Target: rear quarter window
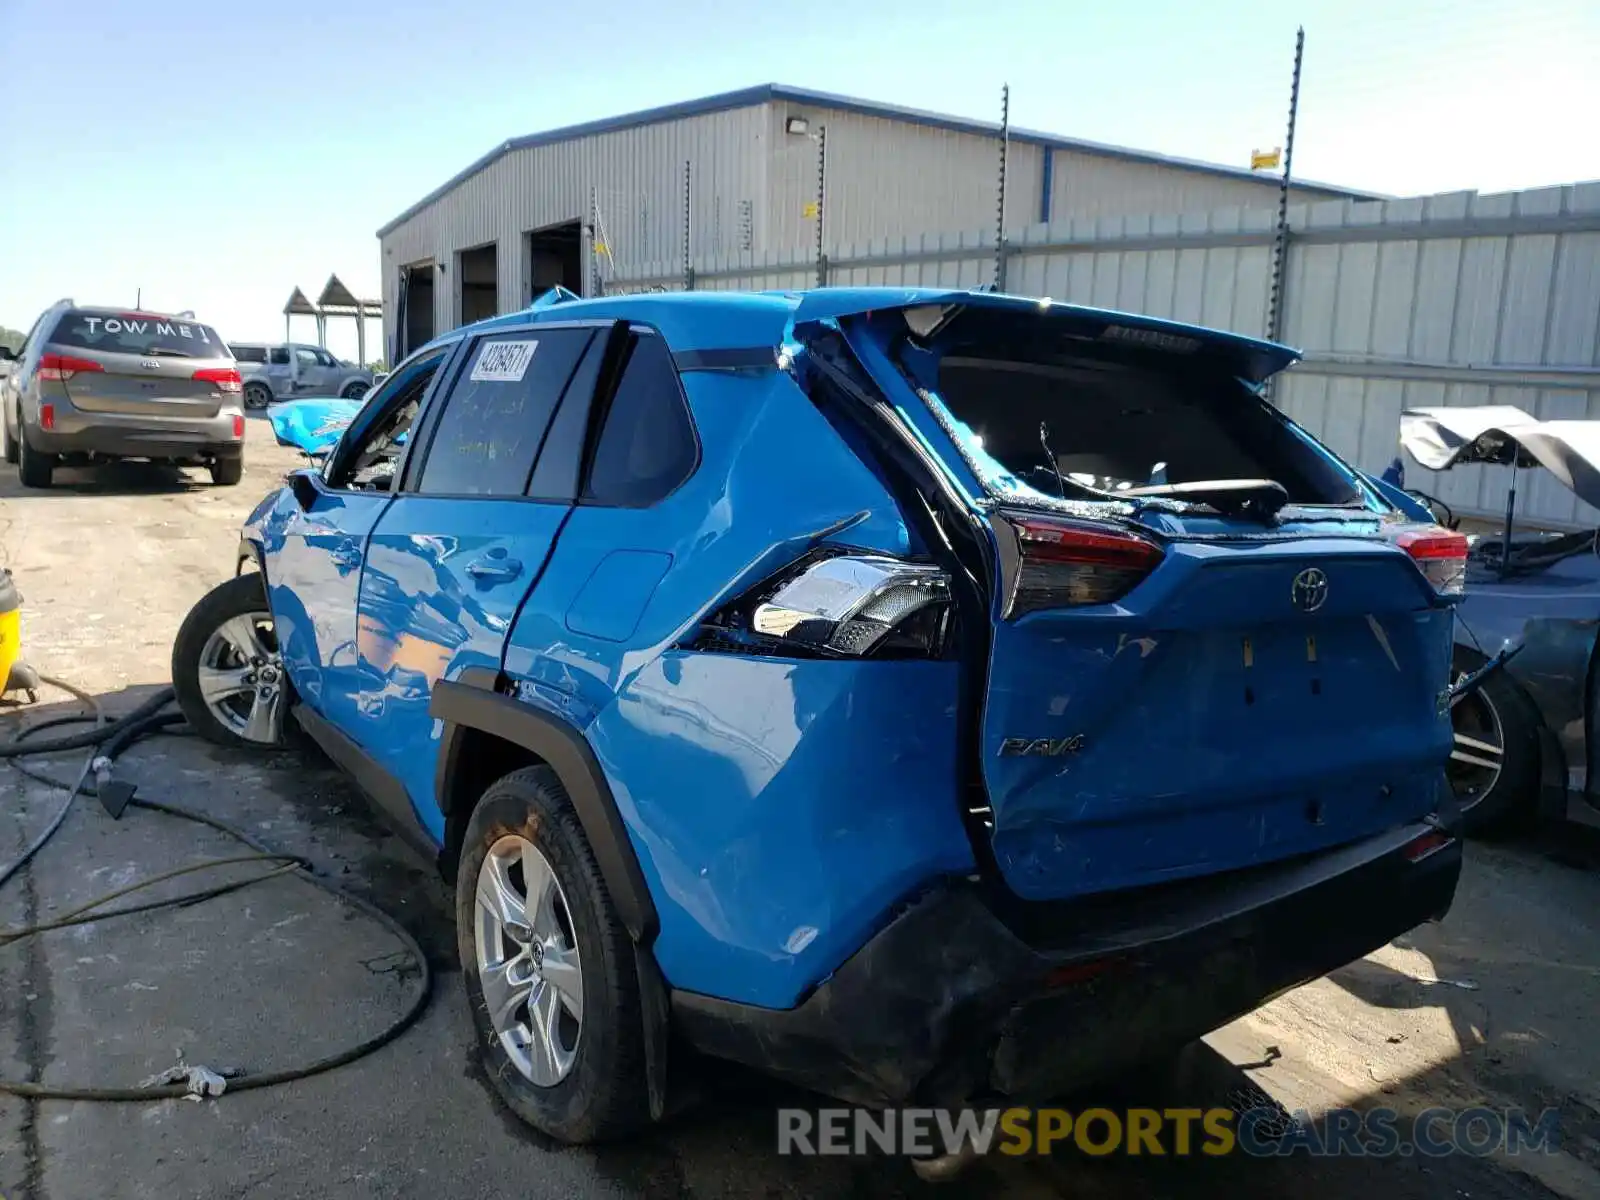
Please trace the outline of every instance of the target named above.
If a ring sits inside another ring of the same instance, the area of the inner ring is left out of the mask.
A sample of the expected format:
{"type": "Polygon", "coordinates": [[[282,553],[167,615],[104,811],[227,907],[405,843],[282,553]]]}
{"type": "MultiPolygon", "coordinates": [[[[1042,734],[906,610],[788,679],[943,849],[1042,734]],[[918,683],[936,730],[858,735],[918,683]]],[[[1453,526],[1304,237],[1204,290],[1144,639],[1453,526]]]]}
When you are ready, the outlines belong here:
{"type": "Polygon", "coordinates": [[[236,360],[243,363],[266,363],[266,347],[231,345],[228,347],[236,360]]]}
{"type": "Polygon", "coordinates": [[[145,314],[70,311],[61,318],[49,339],[52,344],[93,352],[131,354],[157,357],[232,358],[228,348],[213,328],[193,321],[145,314]]]}
{"type": "Polygon", "coordinates": [[[670,352],[661,337],[651,334],[634,334],[630,339],[620,379],[608,405],[583,496],[585,503],[622,507],[646,507],[666,497],[690,476],[698,462],[698,444],[670,352]]]}

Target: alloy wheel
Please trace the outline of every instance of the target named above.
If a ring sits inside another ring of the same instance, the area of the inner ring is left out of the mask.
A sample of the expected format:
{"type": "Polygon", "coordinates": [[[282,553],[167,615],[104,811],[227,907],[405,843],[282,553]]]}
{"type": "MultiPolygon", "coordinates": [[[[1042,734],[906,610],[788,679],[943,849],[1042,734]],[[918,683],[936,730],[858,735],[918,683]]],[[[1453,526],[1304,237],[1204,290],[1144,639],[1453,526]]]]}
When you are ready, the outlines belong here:
{"type": "Polygon", "coordinates": [[[1472,808],[1493,790],[1503,769],[1505,737],[1499,713],[1484,691],[1480,690],[1458,702],[1452,711],[1454,743],[1447,770],[1447,776],[1463,810],[1472,808]]]}
{"type": "Polygon", "coordinates": [[[531,840],[509,833],[492,843],[477,876],[475,942],[478,974],[489,1022],[513,1066],[537,1087],[552,1087],[567,1077],[575,1066],[583,1018],[583,977],[570,906],[549,862],[531,840]]]}
{"type": "Polygon", "coordinates": [[[263,611],[240,614],[228,620],[209,636],[201,652],[198,670],[199,692],[214,718],[241,738],[265,745],[276,744],[281,738],[286,682],[270,613],[263,611]]]}

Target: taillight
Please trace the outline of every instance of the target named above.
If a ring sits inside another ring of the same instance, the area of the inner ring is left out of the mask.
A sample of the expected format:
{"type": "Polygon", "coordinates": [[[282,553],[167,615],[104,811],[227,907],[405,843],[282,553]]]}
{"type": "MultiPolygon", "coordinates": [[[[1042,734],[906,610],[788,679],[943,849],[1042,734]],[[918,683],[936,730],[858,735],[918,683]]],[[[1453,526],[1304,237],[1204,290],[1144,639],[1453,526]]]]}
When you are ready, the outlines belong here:
{"type": "Polygon", "coordinates": [[[937,657],[943,653],[951,612],[949,579],[939,567],[872,553],[840,554],[804,560],[722,609],[705,624],[690,644],[694,649],[785,657],[937,657]]]}
{"type": "Polygon", "coordinates": [[[1395,539],[1395,544],[1407,552],[1440,595],[1460,595],[1464,593],[1468,547],[1467,537],[1459,532],[1440,528],[1402,531],[1395,539]]]}
{"type": "Polygon", "coordinates": [[[75,375],[81,373],[104,372],[103,366],[95,361],[62,354],[48,352],[41,355],[37,371],[38,378],[47,381],[68,381],[75,375]]]}
{"type": "Polygon", "coordinates": [[[243,439],[245,428],[245,417],[241,414],[234,414],[232,421],[232,434],[235,439],[243,439]]]}
{"type": "Polygon", "coordinates": [[[1448,834],[1435,830],[1423,834],[1414,839],[1403,848],[1403,853],[1408,862],[1415,863],[1429,857],[1452,844],[1455,839],[1448,834]]]}
{"type": "Polygon", "coordinates": [[[1031,516],[1008,515],[1004,519],[1016,535],[1018,555],[1015,566],[1005,573],[1010,576],[1003,616],[1010,618],[1043,609],[1105,604],[1119,599],[1145,578],[1160,562],[1165,554],[1158,544],[1137,534],[1108,526],[1097,526],[1031,516]]]}
{"type": "Polygon", "coordinates": [[[53,404],[43,402],[40,406],[39,424],[42,431],[52,431],[55,427],[55,413],[53,404]]]}
{"type": "Polygon", "coordinates": [[[195,371],[192,376],[192,380],[216,384],[218,390],[226,394],[240,394],[243,388],[241,375],[237,368],[204,368],[195,371]]]}

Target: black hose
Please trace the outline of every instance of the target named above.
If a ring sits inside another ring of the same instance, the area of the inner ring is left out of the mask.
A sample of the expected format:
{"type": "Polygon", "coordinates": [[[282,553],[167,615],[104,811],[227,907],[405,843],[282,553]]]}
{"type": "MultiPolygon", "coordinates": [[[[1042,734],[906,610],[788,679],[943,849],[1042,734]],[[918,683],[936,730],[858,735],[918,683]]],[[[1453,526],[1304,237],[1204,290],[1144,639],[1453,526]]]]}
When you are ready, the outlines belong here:
{"type": "MultiPolygon", "coordinates": [[[[398,921],[369,901],[314,873],[306,859],[275,851],[245,831],[216,816],[178,804],[132,797],[128,805],[199,823],[226,834],[251,849],[254,854],[207,861],[168,871],[100,896],[51,921],[0,930],[0,947],[58,929],[170,907],[186,906],[283,875],[294,874],[376,921],[393,935],[417,967],[411,993],[403,1012],[382,1030],[351,1047],[300,1066],[239,1076],[226,1080],[226,1091],[250,1091],[303,1079],[356,1061],[395,1040],[419,1018],[432,992],[432,971],[418,942],[398,921]],[[245,878],[155,901],[103,909],[110,901],[179,875],[248,862],[275,862],[276,868],[245,878]]],[[[0,757],[28,778],[68,792],[67,802],[19,858],[0,871],[0,886],[28,862],[59,828],[77,795],[94,793],[88,777],[96,758],[113,759],[143,737],[175,731],[182,714],[161,711],[173,698],[171,688],[164,689],[124,717],[107,723],[96,698],[62,681],[45,676],[42,680],[69,692],[90,706],[93,712],[49,719],[21,732],[12,742],[0,744],[0,757]],[[22,757],[83,748],[94,749],[75,782],[68,783],[22,762],[22,757]],[[31,740],[40,730],[88,721],[97,724],[93,730],[48,740],[31,740]]],[[[0,1092],[28,1099],[104,1102],[150,1102],[195,1094],[186,1083],[143,1087],[50,1085],[0,1078],[0,1092]]]]}
{"type": "MultiPolygon", "coordinates": [[[[98,747],[113,733],[135,725],[164,708],[174,697],[172,689],[168,687],[155,694],[128,714],[95,730],[23,746],[20,738],[9,743],[0,743],[0,759],[4,759],[85,748],[98,747]]],[[[52,677],[41,676],[42,681],[58,687],[93,705],[95,701],[80,690],[52,677]]]]}

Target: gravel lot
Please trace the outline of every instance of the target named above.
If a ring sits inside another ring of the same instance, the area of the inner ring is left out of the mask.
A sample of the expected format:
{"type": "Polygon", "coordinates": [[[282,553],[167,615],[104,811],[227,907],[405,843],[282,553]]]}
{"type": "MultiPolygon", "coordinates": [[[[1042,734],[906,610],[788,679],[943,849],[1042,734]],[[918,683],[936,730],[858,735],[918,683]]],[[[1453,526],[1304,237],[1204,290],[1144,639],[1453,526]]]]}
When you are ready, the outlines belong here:
{"type": "MultiPolygon", "coordinates": [[[[305,854],[398,917],[424,944],[437,971],[433,1002],[417,1027],[375,1056],[312,1081],[209,1101],[116,1105],[0,1100],[0,1195],[7,1200],[218,1197],[843,1197],[847,1196],[1092,1197],[1600,1196],[1600,933],[1600,853],[1589,833],[1558,832],[1519,846],[1473,846],[1457,907],[1449,917],[1216,1033],[1169,1073],[1124,1085],[1126,1103],[1156,1106],[1221,1102],[1249,1079],[1291,1109],[1383,1104],[1404,1110],[1479,1103],[1561,1108],[1562,1152],[1506,1159],[1083,1159],[989,1162],[941,1190],[920,1185],[903,1164],[881,1160],[777,1158],[775,1107],[816,1102],[731,1069],[701,1071],[702,1099],[634,1145],[595,1151],[554,1149],[518,1125],[492,1098],[474,1063],[444,890],[424,865],[369,817],[363,804],[325,764],[294,755],[227,755],[190,739],[164,738],[131,751],[125,773],[148,795],[210,809],[284,849],[305,854]]],[[[196,906],[67,930],[0,948],[0,1075],[59,1083],[131,1084],[178,1061],[266,1070],[313,1058],[381,1027],[406,994],[390,934],[302,883],[284,878],[196,906]]],[[[0,564],[12,567],[23,596],[27,656],[36,666],[96,693],[116,713],[167,682],[170,641],[191,603],[230,573],[239,521],[295,459],[252,420],[247,474],[240,488],[211,488],[202,474],[138,466],[59,474],[51,492],[22,492],[11,467],[0,469],[0,564]]],[[[40,920],[133,879],[234,848],[197,827],[138,810],[114,823],[93,801],[81,800],[56,840],[0,894],[0,926],[40,920]]],[[[21,850],[60,799],[0,765],[0,858],[21,850]]],[[[54,691],[42,697],[37,714],[74,708],[54,691]]]]}

